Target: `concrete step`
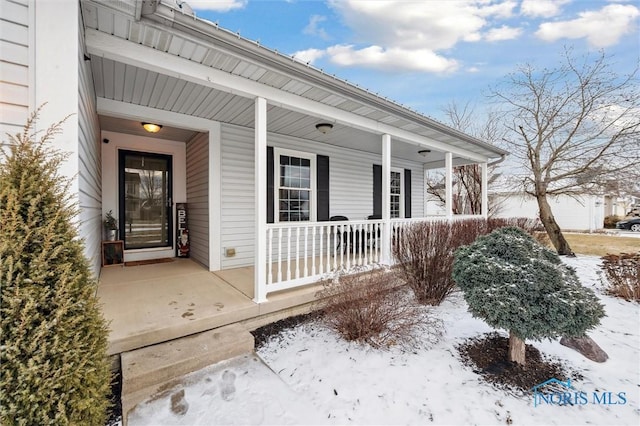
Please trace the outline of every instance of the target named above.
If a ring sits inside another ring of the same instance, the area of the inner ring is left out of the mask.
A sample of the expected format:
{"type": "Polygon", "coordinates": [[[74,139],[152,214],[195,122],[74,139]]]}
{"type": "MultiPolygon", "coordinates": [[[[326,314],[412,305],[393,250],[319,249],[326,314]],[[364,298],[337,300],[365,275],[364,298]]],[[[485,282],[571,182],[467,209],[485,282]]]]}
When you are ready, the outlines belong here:
{"type": "Polygon", "coordinates": [[[221,361],[244,354],[254,352],[254,338],[241,324],[232,324],[227,326],[128,352],[121,354],[123,423],[126,425],[127,414],[139,403],[164,389],[185,375],[221,361]]]}

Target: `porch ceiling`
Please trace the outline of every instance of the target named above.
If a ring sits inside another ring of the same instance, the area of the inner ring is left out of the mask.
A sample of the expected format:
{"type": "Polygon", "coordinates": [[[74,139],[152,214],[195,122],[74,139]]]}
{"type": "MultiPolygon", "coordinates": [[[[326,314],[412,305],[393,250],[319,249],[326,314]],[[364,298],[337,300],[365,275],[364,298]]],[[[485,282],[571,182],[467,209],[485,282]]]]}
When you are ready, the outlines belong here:
{"type": "MultiPolygon", "coordinates": [[[[168,54],[312,101],[407,132],[486,158],[495,158],[504,152],[381,97],[311,68],[222,29],[209,22],[186,16],[159,2],[153,12],[136,20],[136,13],[144,13],[146,9],[136,11],[136,1],[104,2],[100,0],[82,1],[85,29],[96,31],[168,54]]],[[[181,78],[179,69],[172,75],[157,72],[128,63],[90,54],[96,95],[101,98],[148,107],[241,126],[254,127],[254,99],[181,78]]],[[[381,153],[380,135],[336,122],[332,131],[325,135],[316,130],[315,124],[328,120],[269,103],[267,128],[269,132],[277,133],[375,153],[381,153]]],[[[416,152],[425,148],[412,143],[393,143],[392,156],[423,162],[441,162],[445,154],[434,148],[426,159],[416,152]]],[[[102,129],[142,135],[139,123],[101,116],[102,129]]],[[[191,137],[189,132],[167,128],[167,133],[186,141],[191,137]]]]}

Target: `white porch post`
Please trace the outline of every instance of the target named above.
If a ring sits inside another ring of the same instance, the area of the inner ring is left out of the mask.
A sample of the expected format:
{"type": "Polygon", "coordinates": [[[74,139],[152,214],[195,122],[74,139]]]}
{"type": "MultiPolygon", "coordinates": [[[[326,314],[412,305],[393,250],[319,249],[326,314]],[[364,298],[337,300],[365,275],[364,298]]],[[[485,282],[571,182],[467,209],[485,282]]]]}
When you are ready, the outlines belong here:
{"type": "Polygon", "coordinates": [[[487,162],[480,163],[481,173],[481,213],[484,218],[488,218],[488,213],[489,209],[488,202],[488,171],[487,162]]]}
{"type": "Polygon", "coordinates": [[[446,152],[445,155],[445,211],[447,219],[452,219],[453,215],[453,204],[452,171],[452,152],[446,152]]]}
{"type": "Polygon", "coordinates": [[[221,206],[221,129],[221,125],[218,121],[210,124],[209,132],[209,179],[208,198],[209,220],[209,271],[221,270],[221,206]]]}
{"type": "Polygon", "coordinates": [[[266,186],[265,182],[267,170],[266,152],[267,150],[267,104],[266,99],[257,97],[255,101],[255,151],[254,155],[255,161],[254,171],[255,201],[255,229],[254,282],[254,302],[259,303],[266,301],[266,231],[267,218],[266,203],[266,186]]]}
{"type": "Polygon", "coordinates": [[[382,219],[384,224],[382,232],[380,260],[381,264],[390,265],[391,263],[391,229],[390,206],[390,185],[391,157],[391,136],[385,133],[382,137],[382,219]]]}

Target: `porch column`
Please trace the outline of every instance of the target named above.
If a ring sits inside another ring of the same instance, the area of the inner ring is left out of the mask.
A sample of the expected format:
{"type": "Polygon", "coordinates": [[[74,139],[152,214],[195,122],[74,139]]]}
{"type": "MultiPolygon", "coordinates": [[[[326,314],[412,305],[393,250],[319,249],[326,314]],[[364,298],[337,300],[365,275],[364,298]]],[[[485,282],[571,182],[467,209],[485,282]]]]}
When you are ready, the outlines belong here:
{"type": "Polygon", "coordinates": [[[453,217],[453,204],[452,171],[452,152],[446,152],[445,155],[445,212],[446,216],[450,221],[453,217]]]}
{"type": "Polygon", "coordinates": [[[481,213],[484,218],[488,218],[488,213],[489,209],[488,202],[488,171],[487,162],[480,163],[481,173],[481,213]]]}
{"type": "Polygon", "coordinates": [[[392,260],[391,253],[391,229],[390,206],[390,192],[391,146],[391,136],[385,133],[382,137],[382,214],[383,226],[381,240],[381,247],[380,260],[381,264],[390,265],[392,260]]]}
{"type": "Polygon", "coordinates": [[[267,162],[266,158],[267,148],[267,104],[266,99],[258,97],[255,101],[255,132],[254,173],[255,209],[254,278],[254,302],[259,303],[266,301],[266,236],[267,214],[266,207],[267,203],[266,194],[266,186],[265,182],[267,171],[267,162]]]}

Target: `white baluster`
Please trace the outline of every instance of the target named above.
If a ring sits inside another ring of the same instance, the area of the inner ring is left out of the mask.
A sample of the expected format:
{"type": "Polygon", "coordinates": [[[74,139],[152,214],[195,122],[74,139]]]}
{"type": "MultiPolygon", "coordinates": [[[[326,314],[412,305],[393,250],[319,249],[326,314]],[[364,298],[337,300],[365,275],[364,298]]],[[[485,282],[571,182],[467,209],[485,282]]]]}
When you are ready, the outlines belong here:
{"type": "Polygon", "coordinates": [[[324,230],[324,226],[320,224],[319,233],[319,269],[318,273],[323,275],[323,246],[324,230]]]}
{"type": "Polygon", "coordinates": [[[287,281],[291,281],[291,227],[288,227],[287,230],[287,258],[286,265],[287,271],[286,275],[287,277],[287,281]]]}
{"type": "Polygon", "coordinates": [[[372,235],[370,231],[370,223],[366,223],[364,226],[364,236],[363,240],[364,248],[363,246],[364,254],[364,264],[367,265],[369,264],[370,249],[372,241],[371,239],[372,235]]]}
{"type": "Polygon", "coordinates": [[[271,284],[273,279],[272,266],[272,262],[273,240],[273,229],[269,228],[267,231],[267,242],[268,248],[267,246],[268,251],[267,260],[267,284],[271,284]]]}
{"type": "Polygon", "coordinates": [[[303,273],[303,277],[307,277],[308,275],[308,226],[304,226],[304,256],[303,260],[304,264],[303,273]]]}
{"type": "Polygon", "coordinates": [[[299,264],[300,262],[300,228],[298,225],[296,228],[296,253],[295,258],[296,256],[295,263],[295,279],[300,278],[300,269],[301,269],[299,264]]]}
{"type": "MultiPolygon", "coordinates": [[[[342,225],[343,227],[342,236],[344,237],[346,236],[346,246],[345,244],[346,252],[346,269],[349,270],[351,265],[350,260],[351,248],[350,243],[351,237],[350,230],[351,232],[350,225],[348,224],[346,225],[342,225]],[[346,229],[346,235],[345,233],[345,227],[346,229]]],[[[344,265],[344,262],[342,257],[341,260],[341,264],[344,265]]],[[[345,250],[342,250],[342,253],[345,253],[345,250]]]]}
{"type": "Polygon", "coordinates": [[[311,258],[312,266],[312,270],[311,275],[314,276],[316,275],[316,250],[315,252],[316,244],[316,228],[315,224],[312,228],[312,238],[311,236],[312,242],[312,248],[311,246],[312,251],[311,258]]]}
{"type": "Polygon", "coordinates": [[[278,282],[282,282],[282,249],[281,245],[282,237],[282,228],[278,228],[277,245],[277,280],[278,282]]]}

